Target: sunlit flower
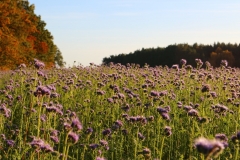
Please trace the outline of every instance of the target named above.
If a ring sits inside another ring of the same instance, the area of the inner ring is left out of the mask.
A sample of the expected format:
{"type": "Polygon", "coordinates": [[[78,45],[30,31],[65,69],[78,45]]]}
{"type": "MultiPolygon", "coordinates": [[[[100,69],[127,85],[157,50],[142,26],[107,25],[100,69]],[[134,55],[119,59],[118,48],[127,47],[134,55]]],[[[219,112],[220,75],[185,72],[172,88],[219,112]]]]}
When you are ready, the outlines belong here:
{"type": "Polygon", "coordinates": [[[79,135],[74,132],[70,131],[68,135],[68,139],[73,143],[74,143],[74,144],[78,142],[79,138],[79,135]]]}
{"type": "Polygon", "coordinates": [[[224,149],[225,148],[223,143],[220,141],[215,139],[211,140],[207,139],[203,137],[199,137],[201,138],[196,139],[194,145],[198,151],[198,152],[203,153],[206,157],[206,159],[208,159],[212,157],[216,157],[220,154],[221,154],[224,149]]]}

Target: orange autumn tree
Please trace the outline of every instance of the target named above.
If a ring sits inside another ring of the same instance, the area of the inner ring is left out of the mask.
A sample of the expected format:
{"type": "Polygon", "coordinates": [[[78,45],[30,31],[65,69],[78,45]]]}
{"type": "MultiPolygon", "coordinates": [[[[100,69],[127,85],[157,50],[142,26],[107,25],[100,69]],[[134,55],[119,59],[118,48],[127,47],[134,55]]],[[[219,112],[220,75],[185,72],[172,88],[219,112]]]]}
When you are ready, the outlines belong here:
{"type": "Polygon", "coordinates": [[[63,59],[57,47],[53,42],[53,37],[49,31],[45,29],[46,23],[42,21],[40,16],[38,16],[34,13],[35,5],[29,5],[29,2],[25,0],[1,0],[0,3],[0,62],[0,70],[15,69],[18,65],[22,63],[29,64],[35,58],[45,62],[47,68],[51,67],[57,64],[61,67],[63,63],[63,59]],[[60,56],[56,62],[55,57],[60,55],[60,56]]]}
{"type": "Polygon", "coordinates": [[[36,26],[34,25],[35,21],[30,17],[26,10],[22,7],[21,6],[21,2],[16,0],[1,0],[0,3],[0,62],[1,60],[0,66],[0,70],[12,69],[13,68],[22,63],[27,63],[27,59],[25,56],[26,52],[28,52],[28,54],[32,54],[35,52],[31,49],[31,45],[27,42],[27,36],[31,33],[37,32],[36,31],[36,26]]]}

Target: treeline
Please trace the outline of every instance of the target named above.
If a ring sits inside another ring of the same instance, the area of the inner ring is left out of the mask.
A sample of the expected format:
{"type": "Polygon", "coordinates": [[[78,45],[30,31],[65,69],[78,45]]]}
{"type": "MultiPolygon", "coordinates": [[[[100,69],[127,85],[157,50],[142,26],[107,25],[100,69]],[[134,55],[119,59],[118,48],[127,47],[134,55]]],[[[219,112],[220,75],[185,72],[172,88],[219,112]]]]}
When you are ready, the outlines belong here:
{"type": "Polygon", "coordinates": [[[146,48],[148,49],[143,48],[132,53],[126,54],[112,55],[103,59],[103,64],[107,64],[111,62],[116,63],[120,63],[124,65],[128,63],[133,63],[138,64],[143,67],[146,63],[152,67],[161,65],[164,66],[166,65],[170,67],[175,64],[179,64],[180,59],[186,59],[188,64],[192,65],[192,66],[196,67],[195,59],[200,59],[204,62],[208,60],[213,67],[219,67],[221,60],[227,60],[229,66],[234,67],[240,67],[240,44],[232,44],[228,43],[228,44],[218,42],[211,45],[205,45],[196,43],[192,45],[186,44],[178,44],[170,45],[165,48],[157,47],[159,48],[146,48]]]}
{"type": "Polygon", "coordinates": [[[30,5],[28,1],[24,0],[1,0],[0,3],[0,66],[0,70],[15,69],[19,65],[23,63],[27,65],[35,59],[40,60],[44,62],[47,68],[49,68],[55,65],[62,66],[64,65],[63,59],[62,55],[60,51],[53,41],[53,37],[49,31],[45,28],[46,24],[41,18],[42,17],[37,15],[34,13],[35,5],[30,5]]]}

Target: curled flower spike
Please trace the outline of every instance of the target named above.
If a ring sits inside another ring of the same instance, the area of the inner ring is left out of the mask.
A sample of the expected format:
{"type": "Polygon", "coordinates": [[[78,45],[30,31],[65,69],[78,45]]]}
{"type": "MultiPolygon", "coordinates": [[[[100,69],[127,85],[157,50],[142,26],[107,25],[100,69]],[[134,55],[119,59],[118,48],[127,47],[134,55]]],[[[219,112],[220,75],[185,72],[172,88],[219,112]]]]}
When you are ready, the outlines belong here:
{"type": "Polygon", "coordinates": [[[181,59],[180,62],[180,63],[182,66],[186,65],[187,61],[185,59],[181,59]]]}
{"type": "Polygon", "coordinates": [[[89,147],[90,148],[94,150],[95,149],[99,147],[99,144],[90,144],[89,147]]]}
{"type": "Polygon", "coordinates": [[[78,131],[82,130],[82,128],[83,128],[81,123],[78,118],[79,117],[74,117],[73,119],[72,117],[72,122],[71,127],[77,130],[78,131]]]}
{"type": "Polygon", "coordinates": [[[145,138],[145,136],[141,135],[143,134],[139,132],[138,135],[138,137],[140,140],[144,140],[145,138]]]}
{"type": "Polygon", "coordinates": [[[123,125],[122,121],[118,120],[116,121],[115,121],[112,128],[116,130],[117,129],[121,128],[123,125]]]}
{"type": "Polygon", "coordinates": [[[211,89],[209,84],[204,84],[203,86],[202,84],[202,88],[201,91],[204,92],[209,92],[210,90],[211,89]]]}
{"type": "Polygon", "coordinates": [[[172,135],[171,127],[170,126],[166,126],[164,129],[165,135],[168,136],[172,135]]]}
{"type": "Polygon", "coordinates": [[[14,147],[15,143],[15,141],[11,140],[6,140],[7,145],[10,147],[14,147]]]}
{"type": "Polygon", "coordinates": [[[92,135],[93,129],[89,127],[89,128],[86,129],[85,133],[90,135],[91,133],[92,135]]]}
{"type": "Polygon", "coordinates": [[[5,103],[4,103],[0,105],[0,113],[3,113],[6,118],[9,118],[11,113],[11,110],[7,108],[5,103]]]}
{"type": "Polygon", "coordinates": [[[105,136],[107,136],[111,134],[111,129],[109,128],[105,130],[101,133],[105,136]]]}
{"type": "Polygon", "coordinates": [[[44,86],[38,86],[35,92],[34,93],[35,98],[36,97],[40,96],[49,95],[51,94],[51,92],[49,88],[44,86]]]}
{"type": "Polygon", "coordinates": [[[195,117],[193,116],[198,117],[198,111],[194,109],[190,109],[188,112],[188,115],[193,117],[195,117]]]}
{"type": "Polygon", "coordinates": [[[227,60],[222,60],[221,62],[221,66],[227,67],[228,63],[227,60]]]}
{"type": "Polygon", "coordinates": [[[74,144],[78,142],[79,138],[79,135],[71,131],[70,131],[68,135],[69,140],[74,144]]]}
{"type": "Polygon", "coordinates": [[[201,138],[196,139],[194,145],[196,147],[197,151],[205,155],[206,157],[206,159],[211,159],[209,158],[213,157],[215,158],[219,156],[225,148],[224,144],[220,141],[216,139],[210,140],[203,137],[199,137],[201,138]]]}
{"type": "Polygon", "coordinates": [[[43,69],[45,66],[46,65],[42,62],[36,59],[34,59],[34,65],[36,69],[43,69]]]}
{"type": "Polygon", "coordinates": [[[37,151],[42,150],[40,151],[49,152],[54,152],[54,150],[49,144],[45,142],[41,139],[39,138],[33,137],[33,139],[31,143],[30,141],[30,145],[35,148],[36,148],[37,151]]]}

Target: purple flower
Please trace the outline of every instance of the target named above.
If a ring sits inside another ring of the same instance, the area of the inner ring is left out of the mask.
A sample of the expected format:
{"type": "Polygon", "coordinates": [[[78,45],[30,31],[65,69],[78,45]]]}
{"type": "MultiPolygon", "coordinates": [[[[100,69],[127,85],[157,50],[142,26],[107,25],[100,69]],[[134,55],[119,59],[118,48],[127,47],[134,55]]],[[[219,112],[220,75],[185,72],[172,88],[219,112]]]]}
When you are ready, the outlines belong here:
{"type": "Polygon", "coordinates": [[[14,100],[13,99],[12,95],[8,95],[10,94],[6,95],[6,98],[10,100],[14,100]]]}
{"type": "Polygon", "coordinates": [[[64,129],[68,131],[72,129],[71,125],[69,123],[65,122],[64,122],[63,126],[64,124],[64,129]]]}
{"type": "Polygon", "coordinates": [[[53,129],[52,131],[51,129],[50,135],[53,136],[58,136],[59,132],[58,130],[53,129]]]}
{"type": "Polygon", "coordinates": [[[118,98],[120,99],[124,99],[125,97],[125,95],[121,93],[118,93],[118,98]]]}
{"type": "Polygon", "coordinates": [[[207,156],[207,159],[211,157],[208,156],[213,156],[215,157],[219,155],[224,148],[225,148],[223,143],[221,143],[221,141],[215,139],[211,140],[209,140],[203,137],[199,137],[201,138],[196,139],[194,145],[198,151],[198,152],[202,153],[207,156]]]}
{"type": "Polygon", "coordinates": [[[228,63],[227,60],[222,60],[221,62],[221,66],[227,67],[228,63]]]}
{"type": "Polygon", "coordinates": [[[103,95],[107,92],[100,90],[98,90],[96,91],[97,95],[103,95]]]}
{"type": "Polygon", "coordinates": [[[113,129],[118,129],[122,127],[123,125],[122,121],[118,120],[114,122],[113,129]]]}
{"type": "Polygon", "coordinates": [[[187,61],[185,59],[181,59],[180,62],[181,65],[186,65],[187,61]]]}
{"type": "Polygon", "coordinates": [[[166,96],[168,93],[168,91],[166,90],[162,90],[164,91],[159,92],[159,94],[162,98],[162,96],[166,96]]]}
{"type": "Polygon", "coordinates": [[[164,129],[165,134],[166,136],[170,136],[172,134],[171,127],[170,126],[166,126],[164,129]]]}
{"type": "Polygon", "coordinates": [[[44,77],[44,73],[41,71],[37,71],[37,74],[40,78],[40,76],[44,77]]]}
{"type": "Polygon", "coordinates": [[[140,152],[138,152],[138,153],[143,155],[146,160],[151,159],[151,150],[149,148],[145,148],[140,152]]]}
{"type": "Polygon", "coordinates": [[[59,115],[63,115],[63,112],[61,111],[62,110],[55,106],[46,106],[46,111],[51,112],[58,113],[59,115]]]}
{"type": "Polygon", "coordinates": [[[108,144],[109,143],[105,140],[100,140],[100,144],[103,146],[107,146],[108,144]]]}
{"type": "Polygon", "coordinates": [[[55,143],[59,143],[60,142],[58,137],[56,136],[50,136],[50,139],[55,143]]]}
{"type": "Polygon", "coordinates": [[[155,97],[159,96],[159,93],[156,91],[151,91],[150,94],[151,96],[155,97]]]}
{"type": "Polygon", "coordinates": [[[169,112],[167,108],[158,107],[157,110],[157,112],[161,113],[160,114],[164,113],[168,113],[169,112]]]}
{"type": "Polygon", "coordinates": [[[154,116],[150,116],[146,119],[149,121],[153,121],[154,120],[154,116]]]}
{"type": "Polygon", "coordinates": [[[140,140],[144,140],[145,138],[145,136],[141,135],[143,134],[139,132],[138,135],[138,137],[140,140]]]}
{"type": "Polygon", "coordinates": [[[109,128],[105,130],[101,133],[105,136],[107,136],[111,134],[111,129],[109,128]]]}
{"type": "Polygon", "coordinates": [[[198,117],[198,111],[194,109],[190,109],[188,112],[189,117],[190,116],[193,116],[198,117]]]}
{"type": "Polygon", "coordinates": [[[73,143],[74,143],[74,144],[78,142],[79,138],[79,135],[71,131],[70,131],[68,135],[69,140],[73,143]]]}
{"type": "Polygon", "coordinates": [[[107,98],[107,101],[110,103],[114,103],[114,102],[113,98],[107,98]]]}
{"type": "Polygon", "coordinates": [[[49,152],[54,152],[54,150],[49,144],[45,143],[44,144],[40,146],[40,149],[43,151],[48,153],[49,152]]]}
{"type": "Polygon", "coordinates": [[[26,65],[23,63],[19,65],[19,68],[26,68],[26,65]]]}
{"type": "Polygon", "coordinates": [[[11,140],[6,140],[6,142],[9,147],[13,147],[15,145],[15,141],[11,140]]]}
{"type": "Polygon", "coordinates": [[[34,65],[36,69],[43,69],[45,66],[46,65],[42,62],[36,59],[34,59],[34,65]]]}
{"type": "Polygon", "coordinates": [[[179,70],[179,66],[176,64],[171,66],[173,67],[171,68],[178,70],[179,70]]]}
{"type": "Polygon", "coordinates": [[[39,138],[33,137],[33,139],[31,143],[30,141],[30,145],[38,150],[41,150],[45,152],[53,152],[54,151],[52,147],[48,144],[43,141],[43,140],[39,138]]]}
{"type": "Polygon", "coordinates": [[[9,118],[11,113],[11,110],[7,108],[5,103],[4,103],[0,105],[0,114],[2,112],[5,116],[5,117],[9,118]]]}
{"type": "Polygon", "coordinates": [[[161,115],[163,119],[168,120],[170,120],[170,115],[169,117],[168,113],[162,113],[161,115]]]}
{"type": "Polygon", "coordinates": [[[192,106],[184,106],[183,109],[187,111],[191,111],[189,110],[193,109],[192,106]]]}
{"type": "Polygon", "coordinates": [[[223,141],[227,142],[228,140],[227,136],[224,134],[218,133],[220,134],[216,134],[215,137],[215,139],[222,141],[223,141]]]}
{"type": "Polygon", "coordinates": [[[218,97],[217,96],[217,93],[215,92],[210,92],[210,95],[214,98],[218,97]]]}
{"type": "Polygon", "coordinates": [[[89,128],[86,129],[85,133],[88,134],[92,134],[93,130],[93,129],[89,127],[89,128]]]}
{"type": "Polygon", "coordinates": [[[209,89],[211,89],[209,84],[206,84],[202,85],[202,87],[201,91],[203,92],[207,92],[211,90],[209,89]]]}
{"type": "Polygon", "coordinates": [[[77,117],[73,117],[75,118],[72,118],[72,122],[71,127],[77,129],[77,131],[83,130],[81,129],[83,128],[81,123],[77,117]]]}
{"type": "Polygon", "coordinates": [[[36,97],[40,96],[49,95],[51,94],[51,92],[47,87],[43,86],[38,86],[35,92],[34,93],[35,98],[36,97]]]}
{"type": "Polygon", "coordinates": [[[91,144],[88,146],[92,149],[95,149],[99,147],[99,144],[91,144]]]}
{"type": "Polygon", "coordinates": [[[129,103],[128,105],[127,103],[126,106],[121,107],[125,112],[129,111],[130,107],[129,103]]]}
{"type": "Polygon", "coordinates": [[[40,117],[41,121],[45,122],[47,120],[47,116],[44,114],[43,113],[40,117]]]}

